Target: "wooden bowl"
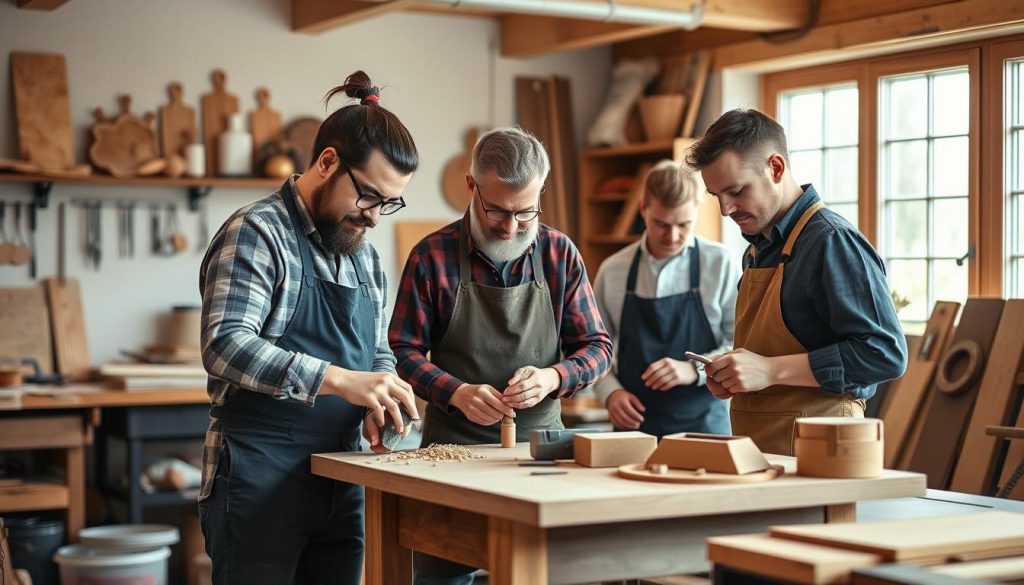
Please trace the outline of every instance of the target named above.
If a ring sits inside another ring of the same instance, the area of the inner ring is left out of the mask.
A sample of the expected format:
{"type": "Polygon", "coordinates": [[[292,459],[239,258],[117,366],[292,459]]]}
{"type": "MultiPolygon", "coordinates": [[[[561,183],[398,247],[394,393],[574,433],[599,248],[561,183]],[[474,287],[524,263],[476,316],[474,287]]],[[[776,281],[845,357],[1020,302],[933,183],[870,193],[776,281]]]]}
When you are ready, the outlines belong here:
{"type": "Polygon", "coordinates": [[[794,446],[797,463],[797,475],[828,478],[871,478],[881,474],[883,467],[884,447],[882,421],[876,419],[829,417],[797,418],[794,446]]]}
{"type": "Polygon", "coordinates": [[[678,136],[683,113],[687,98],[684,94],[668,94],[643,97],[637,101],[644,133],[648,141],[653,141],[669,139],[678,136]]]}

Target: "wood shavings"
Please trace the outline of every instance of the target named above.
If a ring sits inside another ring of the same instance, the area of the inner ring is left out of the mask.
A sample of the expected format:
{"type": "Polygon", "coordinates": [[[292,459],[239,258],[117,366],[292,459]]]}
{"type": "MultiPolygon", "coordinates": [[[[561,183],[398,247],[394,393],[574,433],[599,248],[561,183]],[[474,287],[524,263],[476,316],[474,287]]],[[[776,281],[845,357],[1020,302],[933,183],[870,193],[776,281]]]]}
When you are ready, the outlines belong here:
{"type": "Polygon", "coordinates": [[[486,458],[483,454],[475,453],[466,447],[452,444],[432,444],[428,447],[407,451],[402,451],[379,457],[377,461],[385,463],[403,463],[407,465],[414,460],[434,462],[436,467],[436,462],[458,462],[486,458]]]}

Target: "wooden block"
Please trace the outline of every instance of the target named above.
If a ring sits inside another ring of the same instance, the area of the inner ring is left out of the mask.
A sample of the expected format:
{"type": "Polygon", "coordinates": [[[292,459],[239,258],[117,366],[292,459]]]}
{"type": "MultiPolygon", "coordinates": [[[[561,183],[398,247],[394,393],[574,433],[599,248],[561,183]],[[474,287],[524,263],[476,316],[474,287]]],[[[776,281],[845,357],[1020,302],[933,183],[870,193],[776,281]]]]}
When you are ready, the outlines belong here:
{"type": "Polygon", "coordinates": [[[63,54],[52,54],[11,52],[10,59],[20,158],[47,168],[64,168],[73,166],[74,160],[66,63],[63,54]]]}
{"type": "Polygon", "coordinates": [[[953,491],[986,495],[990,494],[1001,441],[985,433],[986,426],[1007,424],[1016,413],[1017,375],[1021,370],[1024,348],[1024,299],[1011,299],[1006,302],[993,343],[992,350],[986,365],[973,413],[970,420],[954,473],[951,485],[953,491]]]}
{"type": "Polygon", "coordinates": [[[226,75],[223,70],[217,69],[212,72],[211,79],[214,89],[201,97],[201,103],[206,160],[206,176],[219,176],[220,171],[219,160],[219,137],[228,129],[229,117],[239,111],[239,104],[237,96],[230,94],[226,91],[226,75]]]}
{"type": "Polygon", "coordinates": [[[197,129],[195,113],[195,109],[182,103],[182,85],[177,82],[171,82],[168,86],[169,103],[160,108],[160,131],[162,151],[162,157],[168,157],[174,155],[185,157],[185,146],[200,139],[197,129]]]}
{"type": "Polygon", "coordinates": [[[993,511],[979,513],[873,522],[771,527],[770,532],[773,537],[788,539],[880,555],[885,562],[912,562],[939,560],[964,555],[978,555],[987,552],[999,552],[1005,556],[1024,553],[1024,525],[1019,514],[993,511]]]}
{"type": "Polygon", "coordinates": [[[860,552],[761,535],[740,535],[736,536],[714,537],[707,539],[708,558],[712,563],[789,582],[808,585],[840,583],[847,581],[851,569],[876,565],[882,561],[882,557],[876,554],[860,552]]]}
{"type": "Polygon", "coordinates": [[[0,289],[0,359],[20,363],[23,358],[34,358],[38,363],[43,373],[51,373],[53,369],[53,357],[49,313],[43,288],[38,286],[25,288],[8,288],[0,289]]]}
{"type": "Polygon", "coordinates": [[[253,168],[257,174],[262,174],[261,163],[262,163],[261,154],[266,146],[276,143],[283,138],[283,123],[281,114],[270,107],[270,93],[267,88],[261,87],[256,92],[255,97],[258,105],[256,109],[249,113],[249,126],[252,137],[253,155],[253,168]]]}
{"type": "Polygon", "coordinates": [[[696,469],[703,468],[712,473],[745,474],[766,470],[771,466],[761,452],[749,437],[740,437],[694,433],[678,433],[663,437],[656,450],[647,461],[648,464],[665,464],[674,469],[696,469]]]}
{"type": "Polygon", "coordinates": [[[62,283],[59,278],[46,278],[44,283],[52,325],[52,334],[56,371],[62,374],[71,381],[86,381],[91,375],[91,361],[86,334],[86,330],[78,280],[68,278],[62,283]]]}
{"type": "Polygon", "coordinates": [[[629,464],[644,464],[657,448],[658,442],[655,436],[636,431],[626,432],[600,433],[585,433],[577,434],[574,439],[574,447],[575,459],[578,464],[588,467],[616,467],[629,464]]]}
{"type": "MultiPolygon", "coordinates": [[[[902,468],[898,464],[900,458],[914,434],[915,428],[919,430],[918,422],[922,422],[929,390],[936,365],[946,350],[960,306],[954,302],[938,301],[934,307],[919,345],[910,354],[906,371],[899,381],[898,392],[893,391],[881,415],[885,425],[885,468],[902,468]]],[[[916,444],[910,445],[911,454],[916,444]]]]}
{"type": "Polygon", "coordinates": [[[918,444],[908,468],[928,475],[928,487],[932,489],[947,489],[965,429],[977,398],[981,376],[992,346],[1005,301],[997,298],[970,298],[964,308],[960,323],[947,350],[936,367],[933,398],[924,420],[918,444]]]}

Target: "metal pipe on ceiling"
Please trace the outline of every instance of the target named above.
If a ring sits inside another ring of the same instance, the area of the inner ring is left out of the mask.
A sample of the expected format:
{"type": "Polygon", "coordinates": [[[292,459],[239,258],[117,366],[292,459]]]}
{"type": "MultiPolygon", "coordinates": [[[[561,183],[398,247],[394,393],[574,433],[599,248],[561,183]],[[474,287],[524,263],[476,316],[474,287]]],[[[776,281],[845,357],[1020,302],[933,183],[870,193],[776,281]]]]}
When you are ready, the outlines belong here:
{"type": "Polygon", "coordinates": [[[422,3],[444,5],[457,9],[461,7],[504,12],[580,19],[643,25],[670,25],[692,30],[700,26],[703,16],[703,2],[696,2],[689,11],[669,10],[642,6],[624,5],[617,0],[598,1],[576,0],[418,0],[422,3]]]}

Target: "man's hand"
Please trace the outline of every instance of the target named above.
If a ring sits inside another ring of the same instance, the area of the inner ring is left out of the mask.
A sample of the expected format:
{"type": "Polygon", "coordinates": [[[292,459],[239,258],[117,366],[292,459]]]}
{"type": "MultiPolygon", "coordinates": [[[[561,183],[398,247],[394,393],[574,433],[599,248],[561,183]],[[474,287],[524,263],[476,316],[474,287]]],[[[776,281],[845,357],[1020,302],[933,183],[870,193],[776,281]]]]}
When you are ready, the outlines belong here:
{"type": "Polygon", "coordinates": [[[740,393],[760,391],[775,384],[774,377],[774,367],[772,359],[749,351],[745,349],[735,349],[715,359],[704,367],[708,378],[708,386],[714,396],[721,398],[727,398],[732,395],[740,393]]]}
{"type": "Polygon", "coordinates": [[[651,389],[661,391],[667,391],[679,385],[687,386],[696,383],[698,376],[695,366],[690,361],[681,361],[666,357],[653,362],[641,376],[642,381],[651,389]]]}
{"type": "Polygon", "coordinates": [[[616,429],[637,430],[645,418],[640,414],[645,411],[645,407],[635,395],[622,388],[611,393],[606,402],[606,408],[609,414],[610,420],[616,429]]]}
{"type": "Polygon", "coordinates": [[[500,421],[503,416],[515,417],[515,412],[511,407],[503,403],[501,399],[501,393],[492,386],[485,384],[463,384],[452,395],[450,403],[457,407],[467,418],[475,423],[485,426],[490,426],[500,421]]]}
{"type": "Polygon", "coordinates": [[[531,407],[538,403],[545,397],[559,389],[561,384],[561,375],[553,368],[537,368],[533,366],[525,366],[516,370],[512,378],[508,381],[508,385],[501,397],[502,403],[517,409],[523,409],[531,407]]]}
{"type": "MultiPolygon", "coordinates": [[[[386,454],[390,452],[382,443],[382,428],[376,424],[373,414],[369,412],[363,422],[363,437],[370,443],[370,447],[373,452],[379,454],[386,454]]],[[[407,437],[413,426],[410,425],[405,427],[402,433],[403,438],[407,437]]]]}
{"type": "Polygon", "coordinates": [[[370,412],[368,418],[372,418],[379,430],[385,425],[385,410],[390,414],[399,432],[405,432],[404,423],[399,404],[404,406],[411,419],[418,420],[419,416],[411,386],[392,374],[383,372],[360,372],[329,365],[320,390],[321,394],[340,396],[352,404],[368,408],[370,412]]]}

